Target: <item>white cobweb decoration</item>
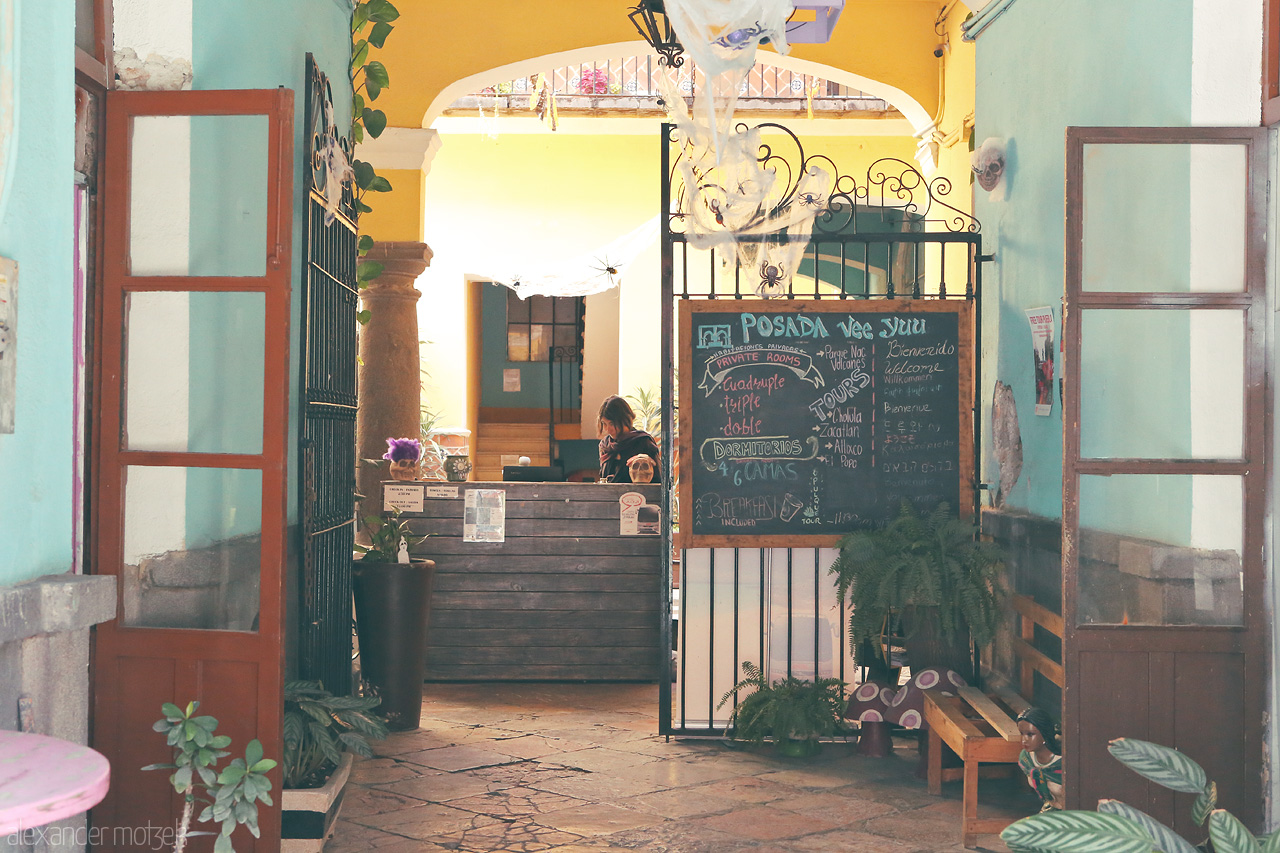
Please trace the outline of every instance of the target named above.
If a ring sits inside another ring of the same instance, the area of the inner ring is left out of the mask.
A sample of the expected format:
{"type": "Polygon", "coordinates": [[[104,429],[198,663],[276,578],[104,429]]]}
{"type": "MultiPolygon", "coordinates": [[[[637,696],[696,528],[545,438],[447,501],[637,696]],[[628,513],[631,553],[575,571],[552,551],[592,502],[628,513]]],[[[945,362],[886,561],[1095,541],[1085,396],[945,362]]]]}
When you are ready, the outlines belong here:
{"type": "Polygon", "coordinates": [[[639,255],[656,240],[660,219],[654,217],[633,230],[598,248],[554,265],[514,270],[476,270],[473,276],[505,285],[513,290],[523,299],[531,295],[558,296],[586,296],[605,291],[620,284],[626,271],[639,255]]]}
{"type": "Polygon", "coordinates": [[[676,165],[686,191],[681,213],[686,214],[685,231],[688,243],[698,249],[721,248],[725,258],[734,257],[743,269],[761,275],[757,295],[767,298],[785,295],[810,239],[814,219],[831,193],[832,176],[824,170],[810,164],[792,187],[779,180],[776,172],[760,161],[761,141],[759,129],[733,126],[735,103],[755,62],[758,45],[767,42],[784,55],[788,50],[784,28],[793,8],[789,0],[665,0],[666,13],[684,47],[707,79],[697,91],[691,112],[670,76],[660,80],[681,155],[676,165]]]}
{"type": "Polygon", "coordinates": [[[684,48],[705,76],[705,84],[695,96],[695,111],[699,120],[712,136],[713,149],[719,150],[725,142],[731,126],[734,106],[747,76],[754,65],[758,46],[767,41],[782,55],[789,51],[786,35],[786,23],[793,10],[790,0],[665,0],[666,15],[684,48]]]}

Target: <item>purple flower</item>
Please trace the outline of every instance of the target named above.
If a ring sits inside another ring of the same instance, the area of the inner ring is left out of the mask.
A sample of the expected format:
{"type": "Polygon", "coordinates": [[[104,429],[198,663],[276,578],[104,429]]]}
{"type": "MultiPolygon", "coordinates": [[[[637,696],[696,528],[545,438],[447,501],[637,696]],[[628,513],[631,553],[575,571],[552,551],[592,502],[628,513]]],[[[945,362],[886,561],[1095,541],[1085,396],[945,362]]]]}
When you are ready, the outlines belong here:
{"type": "Polygon", "coordinates": [[[389,449],[381,458],[392,461],[414,461],[419,459],[421,454],[421,443],[418,439],[404,438],[388,438],[387,442],[389,449]]]}

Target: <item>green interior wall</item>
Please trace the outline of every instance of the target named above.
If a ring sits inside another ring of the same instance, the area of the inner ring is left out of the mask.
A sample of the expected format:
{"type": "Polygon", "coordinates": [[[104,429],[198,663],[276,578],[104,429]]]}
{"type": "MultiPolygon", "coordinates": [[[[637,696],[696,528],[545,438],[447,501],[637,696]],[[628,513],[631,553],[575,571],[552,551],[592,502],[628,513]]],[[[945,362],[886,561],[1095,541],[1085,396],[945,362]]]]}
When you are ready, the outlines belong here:
{"type": "MultiPolygon", "coordinates": [[[[489,283],[482,287],[482,340],[481,405],[485,407],[545,409],[549,406],[551,375],[546,362],[513,362],[507,360],[507,287],[489,283]],[[503,373],[504,369],[519,369],[521,373],[521,390],[517,392],[503,391],[503,373]]],[[[576,363],[565,366],[556,365],[556,370],[568,369],[574,372],[570,384],[576,401],[579,380],[576,363]]]]}
{"type": "Polygon", "coordinates": [[[72,569],[73,493],[73,280],[74,4],[17,0],[17,139],[9,154],[15,158],[0,220],[0,255],[19,262],[15,431],[0,438],[0,586],[72,569]]]}
{"type": "MultiPolygon", "coordinates": [[[[1023,473],[1007,499],[1010,506],[1049,518],[1061,517],[1062,413],[1056,393],[1051,417],[1035,416],[1033,363],[1026,309],[1054,306],[1056,335],[1061,336],[1064,259],[1065,128],[1069,126],[1177,126],[1190,124],[1192,0],[1078,0],[1064,18],[1062,9],[1032,2],[1015,3],[978,38],[976,141],[998,136],[1008,141],[1004,197],[997,201],[975,187],[975,212],[983,226],[984,251],[996,256],[983,270],[983,482],[992,483],[998,478],[990,434],[991,397],[995,380],[1011,385],[1016,400],[1023,447],[1023,473]]],[[[1168,266],[1185,268],[1186,231],[1167,227],[1186,218],[1185,177],[1172,185],[1147,169],[1110,174],[1112,206],[1094,211],[1119,232],[1130,233],[1167,253],[1168,266]]],[[[1138,420],[1107,427],[1132,429],[1154,416],[1178,424],[1189,424],[1186,339],[1158,343],[1168,368],[1165,386],[1144,388],[1131,400],[1127,415],[1138,420]]],[[[1167,512],[1168,496],[1156,505],[1117,489],[1114,506],[1082,505],[1082,524],[1104,526],[1117,510],[1129,513],[1167,512]]],[[[1104,356],[1120,365],[1138,356],[1151,342],[1116,333],[1104,356]]],[[[1082,388],[1082,407],[1085,413],[1114,405],[1121,392],[1114,384],[1082,388]]],[[[1063,359],[1058,359],[1058,376],[1063,376],[1063,359]]],[[[1065,359],[1077,357],[1068,346],[1065,359]]]]}

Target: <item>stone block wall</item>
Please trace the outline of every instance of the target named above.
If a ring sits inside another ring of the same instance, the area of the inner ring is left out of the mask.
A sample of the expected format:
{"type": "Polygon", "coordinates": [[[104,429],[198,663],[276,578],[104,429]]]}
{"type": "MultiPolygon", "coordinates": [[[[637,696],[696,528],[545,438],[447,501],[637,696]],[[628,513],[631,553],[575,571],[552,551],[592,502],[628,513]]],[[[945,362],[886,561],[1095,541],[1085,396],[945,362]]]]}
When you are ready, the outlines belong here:
{"type": "MultiPolygon", "coordinates": [[[[116,588],[113,576],[50,575],[0,589],[0,729],[31,731],[87,745],[90,702],[89,657],[91,626],[116,617],[116,588]],[[20,715],[20,700],[31,709],[26,725],[20,715]]],[[[86,816],[81,815],[22,834],[0,835],[0,852],[47,853],[81,853],[88,838],[86,816]]]]}

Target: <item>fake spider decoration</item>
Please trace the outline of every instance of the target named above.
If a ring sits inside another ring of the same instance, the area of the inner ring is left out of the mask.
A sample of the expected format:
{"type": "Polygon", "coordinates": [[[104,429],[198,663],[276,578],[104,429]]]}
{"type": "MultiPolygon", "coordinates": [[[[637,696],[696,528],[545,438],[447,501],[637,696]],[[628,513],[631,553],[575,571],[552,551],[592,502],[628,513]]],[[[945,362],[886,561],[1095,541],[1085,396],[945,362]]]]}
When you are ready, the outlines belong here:
{"type": "MultiPolygon", "coordinates": [[[[754,26],[738,29],[728,33],[713,41],[712,44],[726,49],[741,50],[749,46],[752,40],[767,33],[766,29],[757,22],[754,26]]],[[[760,39],[760,43],[767,43],[768,38],[760,39]]]]}
{"type": "Polygon", "coordinates": [[[620,273],[620,263],[609,260],[607,255],[595,259],[595,265],[591,268],[599,274],[606,276],[612,283],[620,273]]]}
{"type": "Polygon", "coordinates": [[[802,207],[812,207],[819,208],[824,205],[825,200],[820,194],[812,192],[803,192],[797,197],[802,207]]]}
{"type": "Polygon", "coordinates": [[[761,262],[760,267],[761,282],[756,291],[762,296],[772,296],[780,293],[787,278],[784,265],[778,264],[771,264],[766,260],[761,262]]]}

